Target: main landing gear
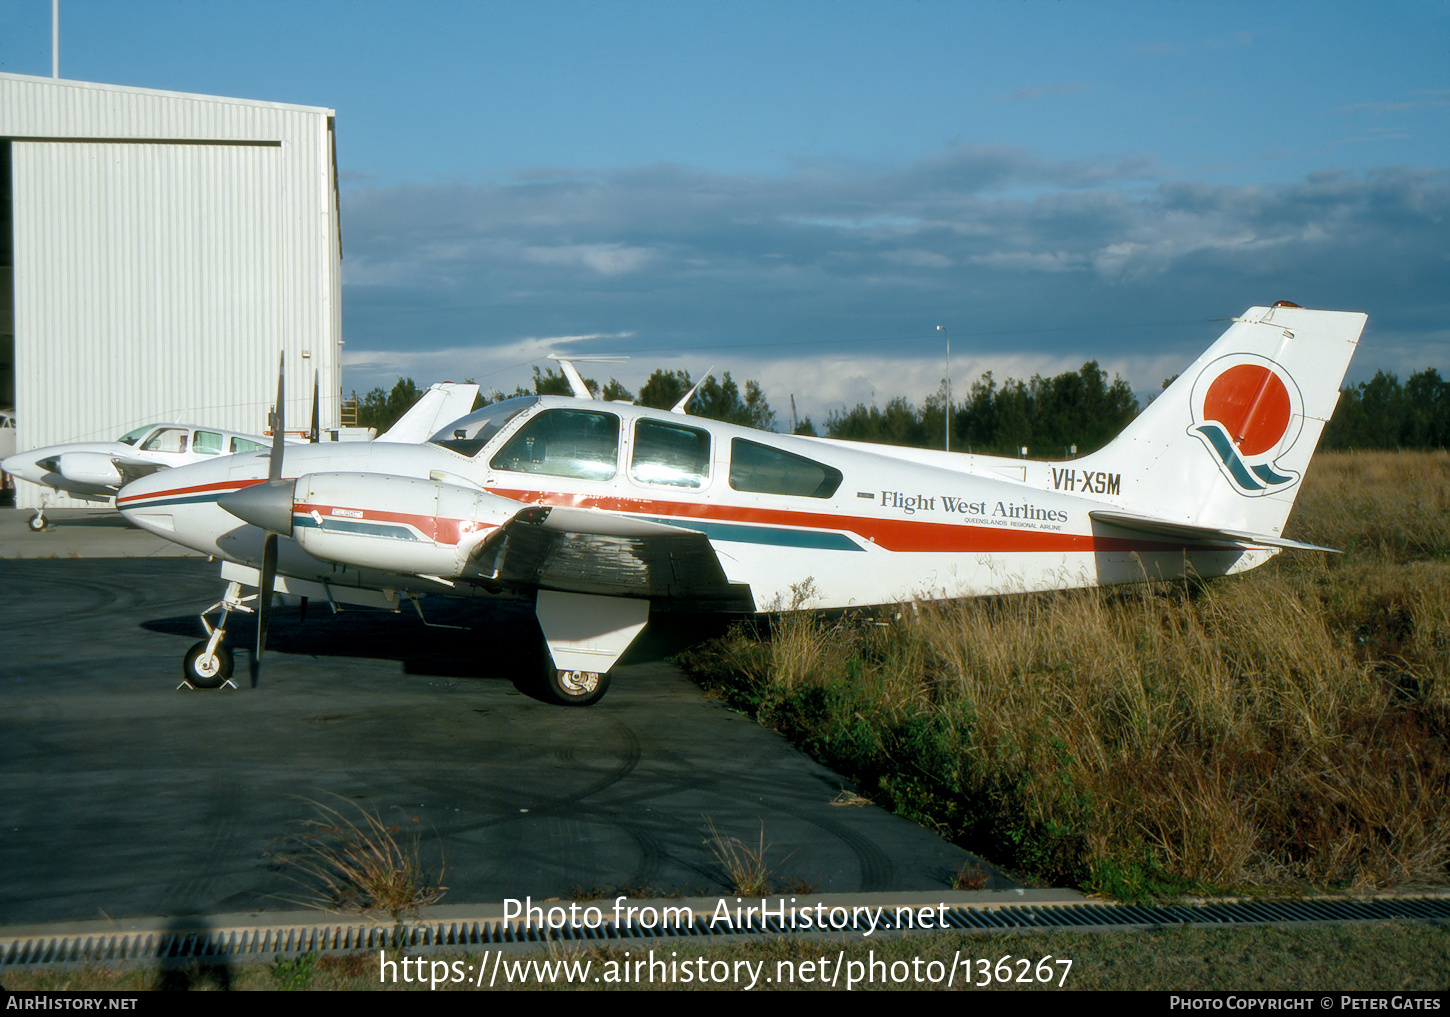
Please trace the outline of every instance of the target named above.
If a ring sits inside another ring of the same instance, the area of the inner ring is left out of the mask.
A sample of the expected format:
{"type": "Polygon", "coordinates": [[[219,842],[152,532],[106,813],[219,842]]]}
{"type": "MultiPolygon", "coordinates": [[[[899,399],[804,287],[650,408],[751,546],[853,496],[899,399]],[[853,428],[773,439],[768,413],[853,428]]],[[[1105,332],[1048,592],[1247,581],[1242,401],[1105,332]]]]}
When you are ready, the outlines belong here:
{"type": "Polygon", "coordinates": [[[208,608],[200,616],[209,637],[193,645],[186,655],[183,666],[183,684],[202,689],[216,689],[230,685],[235,688],[231,680],[234,662],[232,652],[223,644],[228,619],[232,610],[250,614],[254,609],[247,604],[256,599],[256,595],[241,597],[241,584],[234,581],[229,583],[222,600],[208,608]],[[221,611],[217,624],[213,626],[207,619],[208,613],[221,611]]]}
{"type": "Polygon", "coordinates": [[[549,697],[560,705],[575,706],[589,706],[598,702],[608,690],[610,679],[609,671],[599,672],[575,670],[561,670],[555,667],[546,647],[544,654],[545,679],[549,697]]]}
{"type": "Polygon", "coordinates": [[[543,659],[545,692],[553,702],[568,706],[590,706],[601,700],[609,687],[610,671],[646,624],[649,612],[649,600],[588,595],[542,590],[537,593],[535,606],[536,616],[544,636],[543,659]]]}

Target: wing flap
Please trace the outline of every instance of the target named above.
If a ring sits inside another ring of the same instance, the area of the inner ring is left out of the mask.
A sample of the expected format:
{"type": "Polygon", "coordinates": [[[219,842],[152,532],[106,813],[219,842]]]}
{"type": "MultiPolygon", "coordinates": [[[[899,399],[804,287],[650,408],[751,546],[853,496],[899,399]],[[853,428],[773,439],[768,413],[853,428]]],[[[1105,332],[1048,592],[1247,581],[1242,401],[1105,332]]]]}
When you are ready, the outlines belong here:
{"type": "Polygon", "coordinates": [[[521,510],[498,528],[475,552],[475,566],[492,581],[509,585],[574,593],[668,599],[679,606],[749,597],[730,583],[708,538],[697,531],[598,510],[532,506],[521,510]]]}

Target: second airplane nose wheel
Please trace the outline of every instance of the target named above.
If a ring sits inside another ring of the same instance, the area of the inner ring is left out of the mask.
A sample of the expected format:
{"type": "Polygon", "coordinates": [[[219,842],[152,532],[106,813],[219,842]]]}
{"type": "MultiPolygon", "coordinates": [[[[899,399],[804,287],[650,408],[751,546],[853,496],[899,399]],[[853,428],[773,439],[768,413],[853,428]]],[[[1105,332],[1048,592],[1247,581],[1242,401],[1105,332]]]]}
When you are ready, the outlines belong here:
{"type": "Polygon", "coordinates": [[[29,519],[27,523],[28,527],[31,532],[42,532],[46,527],[46,521],[41,511],[37,510],[34,516],[29,519]]]}

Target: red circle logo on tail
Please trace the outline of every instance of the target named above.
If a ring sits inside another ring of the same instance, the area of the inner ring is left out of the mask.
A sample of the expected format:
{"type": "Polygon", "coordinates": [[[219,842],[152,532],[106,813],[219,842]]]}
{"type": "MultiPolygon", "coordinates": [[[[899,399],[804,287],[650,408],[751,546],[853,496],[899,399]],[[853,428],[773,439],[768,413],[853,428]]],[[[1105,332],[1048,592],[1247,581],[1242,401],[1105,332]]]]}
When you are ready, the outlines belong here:
{"type": "Polygon", "coordinates": [[[1275,372],[1259,364],[1245,363],[1228,368],[1213,381],[1204,397],[1203,419],[1219,422],[1228,433],[1241,454],[1247,456],[1257,456],[1273,448],[1281,441],[1289,427],[1292,411],[1290,395],[1275,372]]]}

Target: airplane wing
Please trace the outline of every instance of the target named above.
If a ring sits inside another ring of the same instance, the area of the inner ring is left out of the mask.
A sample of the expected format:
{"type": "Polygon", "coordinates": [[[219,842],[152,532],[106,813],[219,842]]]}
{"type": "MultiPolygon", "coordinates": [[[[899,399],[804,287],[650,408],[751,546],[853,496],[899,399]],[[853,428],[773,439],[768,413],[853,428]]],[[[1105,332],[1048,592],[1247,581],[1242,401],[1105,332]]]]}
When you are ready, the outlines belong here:
{"type": "Polygon", "coordinates": [[[378,441],[406,444],[422,443],[448,424],[472,412],[479,385],[458,383],[434,383],[419,399],[388,431],[378,437],[378,441]]]}
{"type": "Polygon", "coordinates": [[[518,586],[594,595],[663,598],[719,607],[722,601],[750,602],[746,588],[730,584],[705,534],[677,526],[633,518],[599,510],[541,506],[523,508],[494,531],[475,553],[474,564],[493,581],[518,586]]]}
{"type": "Polygon", "coordinates": [[[121,486],[166,468],[164,464],[148,461],[117,458],[112,461],[121,478],[121,486]]]}
{"type": "Polygon", "coordinates": [[[1332,553],[1341,553],[1336,549],[1289,540],[1281,537],[1185,524],[1127,513],[1099,510],[1088,512],[1092,520],[1137,533],[1170,537],[1195,543],[1216,544],[1230,543],[1245,546],[1324,551],[1332,553]]]}

